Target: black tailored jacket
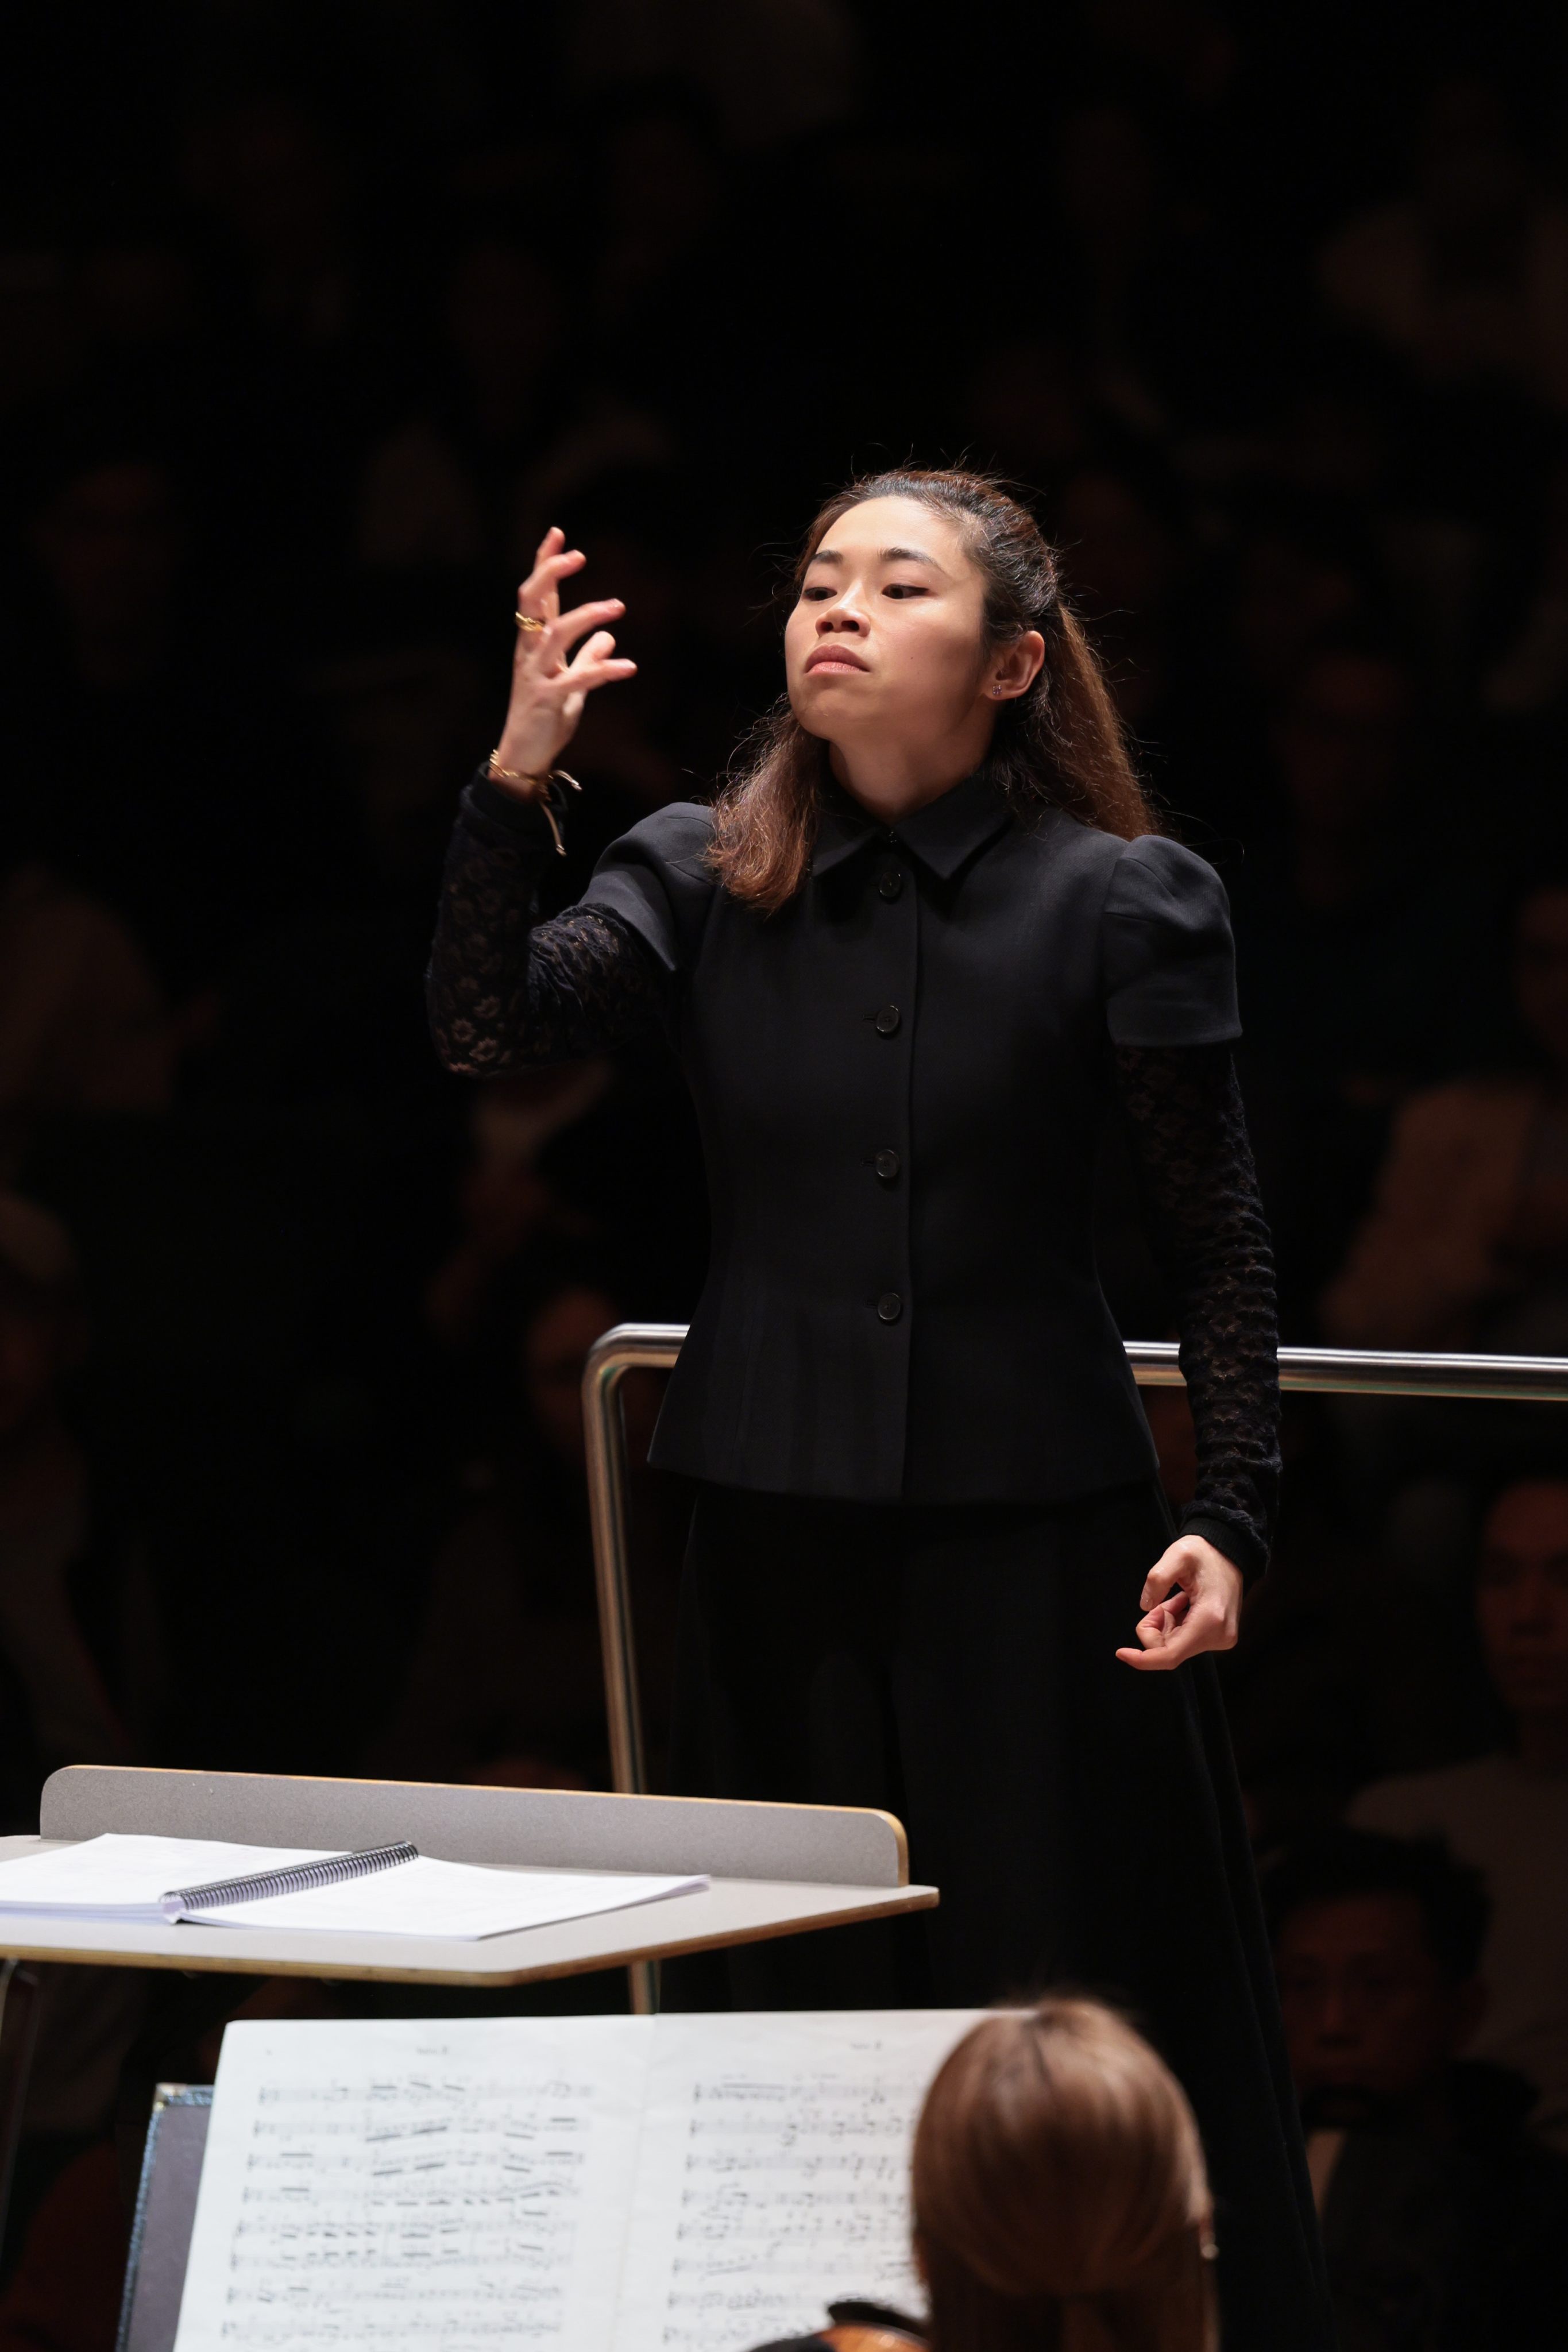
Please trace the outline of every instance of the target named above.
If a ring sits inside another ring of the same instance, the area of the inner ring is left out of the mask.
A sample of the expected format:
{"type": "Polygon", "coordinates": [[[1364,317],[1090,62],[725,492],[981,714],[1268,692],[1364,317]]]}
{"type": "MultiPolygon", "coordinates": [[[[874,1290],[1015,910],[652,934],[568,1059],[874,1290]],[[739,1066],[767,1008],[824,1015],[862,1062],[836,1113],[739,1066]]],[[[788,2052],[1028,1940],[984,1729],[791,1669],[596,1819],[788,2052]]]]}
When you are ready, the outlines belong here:
{"type": "Polygon", "coordinates": [[[1203,860],[1160,836],[1126,843],[1050,809],[1022,822],[984,772],[888,830],[837,793],[823,814],[808,883],[783,911],[764,917],[724,893],[704,862],[711,815],[697,803],[667,806],[610,847],[584,896],[636,932],[668,977],[671,1026],[702,1125],[714,1219],[710,1272],[660,1416],[651,1458],[663,1466],[743,1488],[869,1501],[1054,1501],[1149,1475],[1154,1463],[1148,1430],[1096,1270],[1090,1229],[1093,1171],[1118,1045],[1150,1047],[1224,1043],[1238,1035],[1230,927],[1222,885],[1203,860]]]}

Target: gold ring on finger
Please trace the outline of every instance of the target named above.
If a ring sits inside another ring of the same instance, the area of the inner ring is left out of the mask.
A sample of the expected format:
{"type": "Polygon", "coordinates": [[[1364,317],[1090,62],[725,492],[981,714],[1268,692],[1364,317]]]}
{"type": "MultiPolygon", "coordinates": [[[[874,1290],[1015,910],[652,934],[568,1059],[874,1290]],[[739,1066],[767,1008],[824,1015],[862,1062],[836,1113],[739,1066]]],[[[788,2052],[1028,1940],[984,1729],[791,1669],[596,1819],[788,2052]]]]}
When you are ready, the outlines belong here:
{"type": "Polygon", "coordinates": [[[520,608],[513,615],[519,632],[536,633],[543,631],[547,625],[542,620],[524,614],[520,608]]]}

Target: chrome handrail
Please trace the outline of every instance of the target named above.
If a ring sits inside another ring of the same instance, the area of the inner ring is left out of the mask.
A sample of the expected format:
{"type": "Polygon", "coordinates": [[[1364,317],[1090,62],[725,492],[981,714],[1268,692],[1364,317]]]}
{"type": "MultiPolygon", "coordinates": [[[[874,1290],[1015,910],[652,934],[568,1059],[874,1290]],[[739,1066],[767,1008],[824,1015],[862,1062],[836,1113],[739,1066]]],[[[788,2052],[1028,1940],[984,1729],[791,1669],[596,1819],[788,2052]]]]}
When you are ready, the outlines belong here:
{"type": "MultiPolygon", "coordinates": [[[[1568,1402],[1568,1358],[1364,1350],[1288,1347],[1279,1349],[1280,1388],[1295,1391],[1489,1399],[1508,1402],[1568,1402]]],[[[1127,1356],[1139,1386],[1183,1386],[1176,1342],[1125,1342],[1127,1356]]]]}
{"type": "MultiPolygon", "coordinates": [[[[626,1449],[618,1389],[627,1371],[673,1368],[687,1333],[685,1326],[625,1324],[605,1332],[591,1350],[584,1379],[587,1472],[613,1782],[619,1793],[646,1793],[646,1776],[632,1627],[626,1511],[626,1449]]],[[[1568,1359],[1282,1347],[1279,1359],[1281,1387],[1287,1391],[1568,1403],[1568,1359]]],[[[1126,1342],[1127,1360],[1140,1386],[1184,1386],[1176,1342],[1126,1342]]]]}
{"type": "Polygon", "coordinates": [[[668,1370],[676,1363],[688,1326],[628,1324],[615,1327],[601,1337],[589,1354],[583,1382],[586,1467],[613,1784],[616,1793],[647,1794],[640,1714],[631,1622],[625,1435],[619,1392],[626,1373],[637,1369],[668,1370]]]}

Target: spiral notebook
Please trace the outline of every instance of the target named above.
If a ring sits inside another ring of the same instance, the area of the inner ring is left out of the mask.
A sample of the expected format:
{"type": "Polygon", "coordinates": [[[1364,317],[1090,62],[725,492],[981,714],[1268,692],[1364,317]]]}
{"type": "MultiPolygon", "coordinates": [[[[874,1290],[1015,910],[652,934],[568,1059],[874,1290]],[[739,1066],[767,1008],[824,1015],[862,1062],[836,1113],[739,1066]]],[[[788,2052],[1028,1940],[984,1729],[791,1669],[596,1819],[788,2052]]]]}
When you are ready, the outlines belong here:
{"type": "Polygon", "coordinates": [[[347,1854],[317,1849],[264,1848],[225,1842],[107,1833],[78,1844],[0,1864],[0,1916],[59,1915],[178,1929],[179,1924],[390,1934],[476,1940],[700,1892],[709,1885],[706,1875],[666,1876],[500,1868],[450,1863],[421,1854],[406,1842],[347,1854]]]}

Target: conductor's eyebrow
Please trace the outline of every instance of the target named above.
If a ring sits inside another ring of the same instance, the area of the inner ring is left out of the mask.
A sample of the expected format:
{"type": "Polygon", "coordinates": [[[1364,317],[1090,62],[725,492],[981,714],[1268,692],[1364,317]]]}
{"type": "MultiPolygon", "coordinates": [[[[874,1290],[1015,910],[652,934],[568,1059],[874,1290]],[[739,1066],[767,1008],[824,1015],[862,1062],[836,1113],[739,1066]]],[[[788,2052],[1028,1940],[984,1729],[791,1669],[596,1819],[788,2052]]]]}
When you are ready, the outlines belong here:
{"type": "MultiPolygon", "coordinates": [[[[884,562],[910,561],[923,564],[946,575],[943,568],[929,552],[909,546],[889,546],[879,551],[879,561],[884,562]]],[[[840,551],[825,546],[816,551],[809,561],[813,563],[840,564],[844,560],[840,551]]]]}

